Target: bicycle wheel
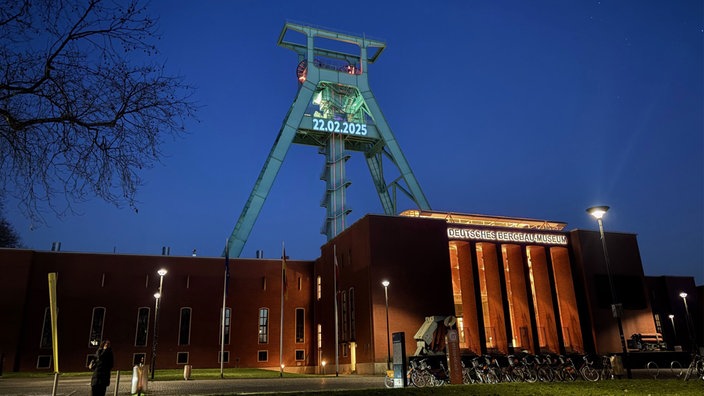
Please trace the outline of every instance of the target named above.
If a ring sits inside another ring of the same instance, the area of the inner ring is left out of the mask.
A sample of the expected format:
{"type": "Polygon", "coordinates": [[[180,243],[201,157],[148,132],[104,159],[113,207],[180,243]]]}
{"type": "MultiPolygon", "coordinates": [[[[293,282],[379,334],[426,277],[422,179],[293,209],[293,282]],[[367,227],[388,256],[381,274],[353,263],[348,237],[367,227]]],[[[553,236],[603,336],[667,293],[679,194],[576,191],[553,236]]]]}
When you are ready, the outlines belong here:
{"type": "Polygon", "coordinates": [[[388,370],[386,375],[384,379],[384,383],[386,388],[393,388],[394,386],[394,379],[393,375],[394,372],[390,370],[388,370]]]}
{"type": "Polygon", "coordinates": [[[671,372],[676,378],[680,378],[682,376],[683,372],[683,368],[679,361],[672,361],[670,364],[670,368],[671,372]]]}
{"type": "Polygon", "coordinates": [[[659,368],[656,362],[652,361],[650,361],[646,364],[646,368],[647,370],[649,375],[653,377],[656,380],[659,374],[659,368]]]}
{"type": "Polygon", "coordinates": [[[595,382],[599,380],[599,373],[594,367],[587,365],[585,365],[580,369],[580,373],[584,379],[593,382],[595,382]]]}
{"type": "Polygon", "coordinates": [[[577,377],[577,373],[575,368],[571,366],[566,366],[564,367],[563,367],[561,372],[563,381],[575,381],[577,377]]]}

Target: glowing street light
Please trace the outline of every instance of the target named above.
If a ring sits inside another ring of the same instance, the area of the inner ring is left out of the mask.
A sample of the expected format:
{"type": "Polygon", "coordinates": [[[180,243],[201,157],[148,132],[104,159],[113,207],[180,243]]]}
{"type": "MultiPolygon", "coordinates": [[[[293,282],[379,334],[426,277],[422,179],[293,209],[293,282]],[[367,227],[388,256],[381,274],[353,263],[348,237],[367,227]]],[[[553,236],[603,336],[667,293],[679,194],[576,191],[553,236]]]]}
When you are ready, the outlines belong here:
{"type": "Polygon", "coordinates": [[[380,283],[383,285],[385,294],[386,319],[387,337],[387,370],[390,370],[391,363],[390,350],[390,338],[389,315],[388,292],[388,287],[390,283],[388,280],[384,280],[380,283]]]}
{"type": "Polygon", "coordinates": [[[677,334],[676,336],[676,330],[674,320],[674,316],[673,314],[669,314],[668,316],[671,322],[671,323],[673,330],[673,334],[676,341],[677,334]]]}
{"type": "Polygon", "coordinates": [[[154,294],[155,300],[155,312],[154,327],[153,338],[152,353],[150,371],[151,369],[151,379],[154,380],[156,357],[157,351],[158,331],[159,311],[160,303],[162,295],[163,281],[164,277],[167,273],[166,269],[162,268],[157,271],[158,275],[160,276],[160,280],[158,292],[154,294]]]}
{"type": "Polygon", "coordinates": [[[688,294],[685,292],[680,292],[679,296],[683,299],[684,304],[686,313],[686,322],[687,334],[691,343],[691,344],[694,348],[695,351],[696,349],[696,342],[692,336],[692,334],[690,328],[691,317],[688,309],[687,298],[688,294]]]}
{"type": "Polygon", "coordinates": [[[609,210],[609,206],[595,206],[585,210],[596,219],[598,223],[604,256],[608,280],[609,282],[612,303],[611,306],[613,316],[616,318],[623,355],[624,365],[627,370],[627,374],[628,378],[632,378],[631,370],[627,363],[627,349],[621,317],[622,313],[622,304],[617,302],[616,292],[610,267],[610,262],[607,249],[602,219],[605,214],[609,210]]]}

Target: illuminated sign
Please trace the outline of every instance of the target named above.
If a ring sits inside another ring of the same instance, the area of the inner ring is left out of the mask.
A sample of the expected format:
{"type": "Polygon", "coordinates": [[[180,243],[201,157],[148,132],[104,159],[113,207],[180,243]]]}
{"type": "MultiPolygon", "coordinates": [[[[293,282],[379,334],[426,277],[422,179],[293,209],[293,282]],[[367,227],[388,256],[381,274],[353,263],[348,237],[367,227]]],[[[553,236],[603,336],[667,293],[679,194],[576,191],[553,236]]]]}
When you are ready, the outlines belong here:
{"type": "Polygon", "coordinates": [[[558,234],[511,231],[487,230],[480,229],[458,228],[448,228],[447,231],[448,238],[453,239],[479,240],[488,241],[522,243],[530,243],[554,245],[567,245],[567,235],[558,234]]]}
{"type": "Polygon", "coordinates": [[[367,125],[361,123],[341,121],[317,118],[312,118],[313,124],[312,129],[317,131],[339,133],[352,135],[367,136],[367,125]]]}

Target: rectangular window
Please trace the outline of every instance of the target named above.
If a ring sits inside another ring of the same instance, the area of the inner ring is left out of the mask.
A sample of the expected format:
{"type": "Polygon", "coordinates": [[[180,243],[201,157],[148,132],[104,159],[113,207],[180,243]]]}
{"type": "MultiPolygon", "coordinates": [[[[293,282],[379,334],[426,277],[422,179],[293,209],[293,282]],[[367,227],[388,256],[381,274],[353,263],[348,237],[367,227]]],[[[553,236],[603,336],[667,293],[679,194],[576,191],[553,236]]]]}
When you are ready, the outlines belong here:
{"type": "Polygon", "coordinates": [[[262,350],[258,351],[257,361],[260,362],[264,362],[268,361],[268,352],[265,350],[262,350]]]}
{"type": "Polygon", "coordinates": [[[322,347],[322,328],[321,324],[318,324],[317,327],[317,345],[318,349],[321,349],[322,347]]]}
{"type": "Polygon", "coordinates": [[[148,332],[150,313],[150,307],[139,307],[138,310],[136,325],[135,346],[140,347],[147,346],[148,332]]]}
{"type": "Polygon", "coordinates": [[[296,349],[298,350],[295,350],[295,360],[298,361],[304,361],[305,359],[305,350],[300,349],[296,349]]]}
{"type": "Polygon", "coordinates": [[[191,308],[185,307],[181,309],[180,313],[179,332],[179,340],[178,345],[189,345],[190,343],[191,314],[191,308]]]}
{"type": "Polygon", "coordinates": [[[316,296],[317,300],[320,300],[321,298],[322,291],[321,278],[319,275],[316,280],[316,296]]]}
{"type": "Polygon", "coordinates": [[[39,369],[47,369],[51,368],[52,356],[53,355],[39,355],[37,360],[37,364],[36,368],[39,369]]]}
{"type": "Polygon", "coordinates": [[[146,354],[144,353],[134,353],[133,356],[133,360],[132,365],[144,365],[146,361],[146,354]]]}
{"type": "Polygon", "coordinates": [[[103,329],[104,325],[105,315],[105,307],[94,307],[92,315],[89,342],[89,347],[97,347],[102,340],[103,329]]]}
{"type": "MultiPolygon", "coordinates": [[[[226,345],[230,344],[230,334],[231,312],[231,308],[225,308],[224,327],[224,344],[226,345]]],[[[223,326],[222,321],[219,325],[218,344],[221,344],[222,340],[222,332],[223,326]]],[[[223,319],[221,316],[221,322],[223,319]]],[[[221,312],[222,314],[222,309],[221,312]]]]}
{"type": "Polygon", "coordinates": [[[258,331],[258,343],[263,344],[268,343],[268,316],[269,310],[266,308],[259,308],[258,331]]]}
{"type": "Polygon", "coordinates": [[[189,358],[189,353],[187,352],[178,352],[177,355],[177,364],[188,364],[189,358]]]}
{"type": "Polygon", "coordinates": [[[295,315],[295,343],[304,343],[304,333],[305,323],[304,325],[305,312],[303,308],[296,308],[295,315]]]}
{"type": "Polygon", "coordinates": [[[660,316],[659,314],[654,314],[654,317],[656,330],[658,333],[662,333],[662,327],[661,323],[660,316]]]}
{"type": "Polygon", "coordinates": [[[341,296],[341,326],[340,333],[341,340],[346,341],[348,332],[348,314],[347,295],[347,291],[342,291],[341,296]]]}
{"type": "Polygon", "coordinates": [[[47,349],[52,348],[51,323],[50,307],[46,307],[44,313],[43,324],[40,342],[40,348],[47,349]]]}
{"type": "Polygon", "coordinates": [[[349,304],[350,326],[350,341],[356,341],[356,333],[355,310],[355,292],[354,288],[349,288],[349,304]]]}
{"type": "MultiPolygon", "coordinates": [[[[222,351],[222,356],[224,356],[224,360],[223,363],[229,363],[229,351],[222,351]]],[[[220,363],[221,361],[220,357],[221,355],[221,351],[218,351],[218,359],[217,363],[220,363]]]]}

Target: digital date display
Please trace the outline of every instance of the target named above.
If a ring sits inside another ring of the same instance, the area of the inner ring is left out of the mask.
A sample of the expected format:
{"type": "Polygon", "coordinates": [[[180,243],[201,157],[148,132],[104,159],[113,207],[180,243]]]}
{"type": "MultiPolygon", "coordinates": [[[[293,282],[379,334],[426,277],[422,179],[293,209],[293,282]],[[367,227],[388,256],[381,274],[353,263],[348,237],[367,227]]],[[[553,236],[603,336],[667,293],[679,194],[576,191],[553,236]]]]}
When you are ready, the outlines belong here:
{"type": "Polygon", "coordinates": [[[326,119],[313,118],[313,122],[312,129],[316,131],[328,132],[352,135],[367,136],[367,124],[326,119]]]}

